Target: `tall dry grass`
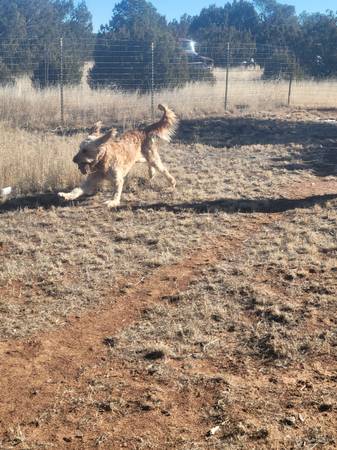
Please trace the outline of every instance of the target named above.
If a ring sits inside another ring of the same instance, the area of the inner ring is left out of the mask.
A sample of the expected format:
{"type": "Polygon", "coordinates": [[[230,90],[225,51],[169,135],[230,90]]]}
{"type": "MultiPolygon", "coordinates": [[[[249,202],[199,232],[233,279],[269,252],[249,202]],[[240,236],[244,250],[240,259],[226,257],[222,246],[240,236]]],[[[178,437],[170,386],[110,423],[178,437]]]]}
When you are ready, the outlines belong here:
{"type": "MultiPolygon", "coordinates": [[[[151,100],[150,95],[143,95],[138,92],[124,92],[105,89],[91,90],[85,82],[75,87],[66,87],[64,91],[65,107],[65,125],[72,127],[87,127],[96,120],[102,120],[108,124],[115,123],[128,127],[150,118],[151,114],[151,100]]],[[[60,94],[58,88],[51,88],[43,90],[35,90],[27,77],[17,81],[16,85],[0,88],[0,119],[12,125],[36,129],[52,129],[60,125],[60,94]]],[[[229,73],[228,105],[230,110],[244,110],[251,111],[272,110],[286,105],[288,96],[288,81],[264,81],[261,77],[262,72],[258,69],[254,70],[232,69],[229,73]]],[[[224,110],[225,78],[225,70],[215,69],[216,83],[212,85],[202,82],[188,85],[179,89],[165,90],[155,93],[155,103],[161,102],[168,103],[182,118],[190,118],[221,114],[224,110]]],[[[332,80],[319,82],[304,80],[293,82],[291,102],[292,106],[309,107],[335,107],[337,95],[337,80],[332,80]]]]}
{"type": "MultiPolygon", "coordinates": [[[[80,176],[71,160],[82,136],[62,137],[50,132],[60,124],[60,101],[58,88],[52,88],[38,91],[32,87],[28,78],[22,78],[12,87],[0,88],[0,188],[7,186],[15,186],[17,192],[22,193],[71,188],[78,183],[80,176]]],[[[107,125],[115,123],[127,128],[151,119],[151,96],[108,90],[92,90],[83,82],[81,86],[65,88],[65,120],[67,127],[86,128],[100,118],[107,125]]],[[[286,105],[288,93],[288,81],[266,82],[262,80],[260,70],[233,70],[229,74],[229,90],[228,97],[229,109],[249,112],[273,110],[286,105]]],[[[182,118],[193,118],[224,114],[225,70],[215,70],[217,81],[214,86],[204,83],[196,83],[180,89],[167,90],[156,93],[155,98],[156,102],[168,103],[182,118]]],[[[337,89],[337,79],[318,83],[313,81],[299,81],[293,83],[291,104],[303,107],[336,107],[337,89]]]]}
{"type": "Polygon", "coordinates": [[[53,191],[62,186],[70,188],[79,181],[80,175],[72,161],[73,155],[78,146],[79,137],[62,137],[54,135],[50,133],[30,132],[17,128],[12,128],[0,123],[0,132],[1,136],[0,145],[0,188],[7,186],[13,186],[17,194],[32,192],[43,192],[53,191]]]}

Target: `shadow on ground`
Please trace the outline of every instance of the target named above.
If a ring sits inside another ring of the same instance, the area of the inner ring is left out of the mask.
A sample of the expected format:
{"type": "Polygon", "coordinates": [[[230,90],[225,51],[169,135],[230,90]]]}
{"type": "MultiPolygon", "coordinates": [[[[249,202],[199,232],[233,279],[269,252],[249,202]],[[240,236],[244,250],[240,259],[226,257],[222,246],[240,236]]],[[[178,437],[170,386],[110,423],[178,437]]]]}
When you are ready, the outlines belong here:
{"type": "Polygon", "coordinates": [[[302,162],[298,163],[286,162],[282,165],[278,165],[278,168],[290,171],[307,170],[311,170],[316,175],[321,177],[330,176],[337,176],[337,139],[335,143],[323,139],[319,145],[316,144],[308,145],[306,149],[295,156],[302,162]]]}
{"type": "MultiPolygon", "coordinates": [[[[274,213],[283,212],[296,209],[302,209],[309,208],[315,205],[321,205],[332,200],[337,199],[337,193],[335,194],[329,194],[312,196],[300,199],[289,199],[285,198],[267,199],[228,199],[224,198],[213,200],[209,200],[190,202],[185,202],[173,204],[168,203],[140,204],[129,204],[123,205],[117,210],[123,210],[128,209],[134,211],[156,211],[163,210],[176,213],[189,212],[194,212],[199,214],[208,213],[224,212],[229,213],[274,213]]],[[[86,205],[90,204],[90,199],[86,198],[80,199],[73,202],[64,202],[55,195],[51,194],[42,194],[40,195],[16,198],[0,205],[0,213],[25,209],[37,209],[39,208],[48,209],[60,207],[73,207],[79,204],[86,205]]],[[[102,204],[101,208],[105,208],[104,204],[102,204]]]]}
{"type": "Polygon", "coordinates": [[[264,118],[244,117],[216,117],[205,119],[185,120],[181,121],[176,138],[184,143],[189,143],[196,142],[217,147],[265,144],[282,144],[312,142],[320,142],[325,139],[333,139],[337,141],[337,122],[313,122],[287,120],[276,118],[264,118]]]}
{"type": "Polygon", "coordinates": [[[315,205],[323,204],[331,200],[337,199],[337,193],[335,194],[329,194],[313,196],[301,199],[289,199],[285,198],[271,199],[218,199],[210,201],[190,202],[175,204],[169,204],[161,203],[145,205],[135,205],[131,206],[132,211],[143,210],[165,210],[177,213],[187,211],[192,211],[198,213],[214,213],[218,212],[235,213],[239,212],[244,213],[277,213],[300,208],[302,209],[309,208],[315,205]]]}
{"type": "Polygon", "coordinates": [[[30,195],[18,197],[11,199],[0,205],[0,214],[5,212],[22,210],[25,209],[48,209],[60,207],[67,207],[72,206],[83,203],[83,204],[87,204],[89,199],[88,197],[82,197],[75,201],[70,202],[66,202],[60,198],[56,194],[50,193],[42,193],[35,195],[30,195]]]}
{"type": "Polygon", "coordinates": [[[239,146],[264,145],[282,145],[299,144],[303,145],[303,151],[297,153],[293,156],[301,162],[292,163],[285,160],[285,164],[279,167],[289,170],[312,170],[316,175],[321,176],[337,175],[337,122],[311,122],[277,119],[279,118],[268,118],[264,119],[251,117],[216,117],[207,119],[187,120],[182,121],[178,130],[177,140],[186,144],[199,143],[219,148],[239,146]]]}

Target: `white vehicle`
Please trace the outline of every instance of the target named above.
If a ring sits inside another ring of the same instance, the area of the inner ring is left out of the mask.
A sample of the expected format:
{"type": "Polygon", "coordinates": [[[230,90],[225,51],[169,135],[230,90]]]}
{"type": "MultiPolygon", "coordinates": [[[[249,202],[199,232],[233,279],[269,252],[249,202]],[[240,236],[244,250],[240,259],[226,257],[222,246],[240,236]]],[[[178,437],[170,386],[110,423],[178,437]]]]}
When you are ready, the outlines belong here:
{"type": "Polygon", "coordinates": [[[189,64],[199,66],[206,69],[213,69],[214,65],[213,59],[208,57],[202,56],[197,53],[196,48],[197,43],[191,39],[181,38],[179,41],[179,45],[181,49],[187,56],[189,64]]]}

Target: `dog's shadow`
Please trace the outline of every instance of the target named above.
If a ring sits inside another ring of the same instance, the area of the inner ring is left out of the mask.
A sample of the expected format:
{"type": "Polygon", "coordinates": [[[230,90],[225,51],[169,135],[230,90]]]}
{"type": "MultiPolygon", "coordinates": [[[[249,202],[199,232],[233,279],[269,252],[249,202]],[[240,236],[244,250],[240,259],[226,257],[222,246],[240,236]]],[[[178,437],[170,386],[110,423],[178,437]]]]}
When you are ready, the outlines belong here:
{"type": "MultiPolygon", "coordinates": [[[[277,198],[245,199],[220,198],[215,200],[206,200],[176,203],[166,203],[162,202],[145,204],[143,203],[126,203],[117,208],[117,211],[123,210],[142,211],[157,211],[162,210],[175,213],[192,212],[199,214],[223,212],[228,213],[278,213],[296,209],[302,209],[309,208],[315,205],[322,205],[331,200],[337,199],[337,193],[335,194],[329,194],[317,195],[299,199],[277,198]]],[[[37,209],[41,208],[46,210],[54,208],[64,208],[75,207],[76,205],[87,206],[92,205],[90,197],[83,197],[74,201],[66,202],[55,194],[49,193],[11,199],[0,205],[0,214],[12,211],[17,211],[25,209],[37,209]]],[[[103,204],[101,208],[106,208],[103,204]]]]}
{"type": "Polygon", "coordinates": [[[224,198],[213,200],[207,200],[174,204],[161,203],[142,205],[132,205],[131,208],[133,211],[142,210],[165,210],[171,212],[178,213],[190,211],[200,214],[221,212],[230,213],[243,213],[247,214],[254,213],[279,213],[297,209],[304,209],[309,208],[315,205],[322,205],[331,200],[337,199],[337,193],[335,194],[329,194],[319,195],[298,199],[279,198],[245,199],[236,199],[224,198]]]}
{"type": "Polygon", "coordinates": [[[71,202],[66,202],[56,194],[52,193],[41,193],[41,194],[22,196],[13,198],[8,200],[0,205],[0,213],[23,210],[28,209],[32,210],[41,208],[46,210],[54,208],[65,207],[70,207],[75,205],[84,203],[88,203],[90,197],[83,197],[71,202]]]}

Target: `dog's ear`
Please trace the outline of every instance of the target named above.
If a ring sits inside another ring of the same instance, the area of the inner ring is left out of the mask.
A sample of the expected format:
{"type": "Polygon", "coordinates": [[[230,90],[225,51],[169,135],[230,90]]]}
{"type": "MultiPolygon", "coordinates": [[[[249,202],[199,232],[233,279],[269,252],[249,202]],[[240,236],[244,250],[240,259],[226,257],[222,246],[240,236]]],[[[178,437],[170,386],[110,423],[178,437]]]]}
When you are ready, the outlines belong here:
{"type": "Polygon", "coordinates": [[[99,137],[101,133],[101,128],[102,130],[103,122],[101,121],[97,121],[89,131],[89,135],[91,136],[95,136],[99,137]]]}
{"type": "Polygon", "coordinates": [[[118,130],[117,129],[113,127],[113,128],[110,129],[111,135],[111,137],[116,137],[118,133],[118,130]]]}
{"type": "Polygon", "coordinates": [[[110,138],[114,136],[113,134],[113,130],[109,130],[107,133],[102,136],[99,137],[92,142],[93,145],[97,147],[98,147],[106,143],[110,138]]]}

